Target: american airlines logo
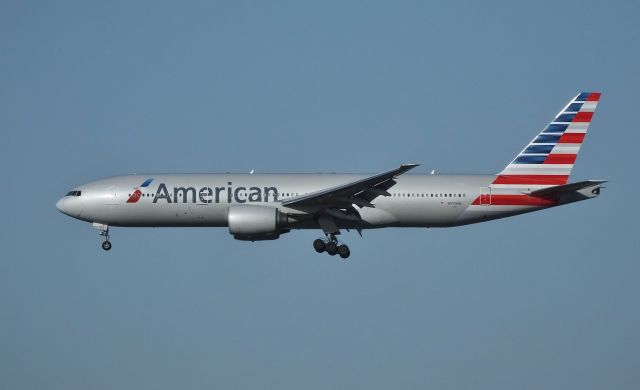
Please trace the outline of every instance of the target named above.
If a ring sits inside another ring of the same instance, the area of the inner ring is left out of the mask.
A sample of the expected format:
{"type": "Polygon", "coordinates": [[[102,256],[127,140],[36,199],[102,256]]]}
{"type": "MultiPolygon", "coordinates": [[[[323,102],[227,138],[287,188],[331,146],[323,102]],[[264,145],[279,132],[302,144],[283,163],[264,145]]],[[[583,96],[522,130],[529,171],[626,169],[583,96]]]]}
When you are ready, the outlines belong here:
{"type": "MultiPolygon", "coordinates": [[[[170,190],[165,183],[160,183],[153,198],[153,204],[157,203],[161,201],[168,203],[197,203],[201,204],[222,203],[229,203],[264,202],[277,201],[279,193],[277,187],[253,187],[235,186],[229,181],[226,186],[210,187],[206,186],[198,188],[194,187],[174,187],[170,190]]],[[[149,178],[140,186],[134,188],[134,192],[128,198],[127,203],[137,203],[144,195],[141,189],[149,186],[154,179],[149,178]]]]}
{"type": "Polygon", "coordinates": [[[130,195],[127,201],[127,203],[137,203],[142,196],[143,195],[141,190],[139,189],[141,188],[145,188],[149,186],[153,180],[153,178],[149,178],[142,183],[140,187],[138,187],[134,188],[134,192],[130,195]]]}
{"type": "Polygon", "coordinates": [[[227,203],[263,202],[278,201],[278,189],[275,187],[245,187],[241,186],[235,187],[232,182],[227,182],[227,185],[222,187],[202,187],[198,189],[194,187],[174,187],[172,192],[169,191],[165,183],[160,183],[152,203],[156,203],[162,200],[168,203],[198,203],[205,204],[226,202],[227,203]]]}

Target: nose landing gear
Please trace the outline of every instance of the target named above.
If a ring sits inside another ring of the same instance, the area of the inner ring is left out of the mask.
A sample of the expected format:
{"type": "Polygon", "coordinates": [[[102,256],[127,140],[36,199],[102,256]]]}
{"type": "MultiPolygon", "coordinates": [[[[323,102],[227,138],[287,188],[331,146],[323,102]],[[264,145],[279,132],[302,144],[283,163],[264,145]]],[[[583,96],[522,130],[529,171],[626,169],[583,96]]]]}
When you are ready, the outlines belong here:
{"type": "Polygon", "coordinates": [[[95,222],[91,225],[96,229],[99,230],[99,234],[105,238],[101,245],[103,250],[108,251],[112,248],[112,244],[109,240],[109,226],[104,224],[96,223],[95,222]]]}

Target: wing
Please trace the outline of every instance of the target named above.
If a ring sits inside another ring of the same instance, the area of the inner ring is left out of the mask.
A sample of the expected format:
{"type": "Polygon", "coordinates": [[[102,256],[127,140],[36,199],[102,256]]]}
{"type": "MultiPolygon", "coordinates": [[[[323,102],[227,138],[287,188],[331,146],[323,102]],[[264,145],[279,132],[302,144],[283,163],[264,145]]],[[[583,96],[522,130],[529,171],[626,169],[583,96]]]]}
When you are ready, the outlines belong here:
{"type": "Polygon", "coordinates": [[[366,178],[334,187],[318,191],[282,201],[282,205],[292,208],[306,206],[321,206],[339,208],[343,208],[350,207],[355,204],[361,207],[374,207],[370,202],[378,196],[390,196],[387,190],[396,184],[395,178],[400,175],[419,165],[420,164],[403,164],[398,168],[388,171],[366,178]]]}

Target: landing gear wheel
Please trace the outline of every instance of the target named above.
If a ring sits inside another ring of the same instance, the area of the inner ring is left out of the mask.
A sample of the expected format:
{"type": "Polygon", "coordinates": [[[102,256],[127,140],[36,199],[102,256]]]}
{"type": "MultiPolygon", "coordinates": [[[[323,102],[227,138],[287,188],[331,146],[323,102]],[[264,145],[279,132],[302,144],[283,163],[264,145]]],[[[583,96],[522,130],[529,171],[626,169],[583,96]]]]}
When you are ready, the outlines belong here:
{"type": "Polygon", "coordinates": [[[324,241],[320,239],[317,239],[313,241],[313,246],[316,251],[316,252],[321,253],[325,251],[326,247],[326,246],[324,241]]]}
{"type": "Polygon", "coordinates": [[[338,247],[336,243],[332,241],[331,241],[325,244],[326,249],[325,247],[327,253],[332,256],[336,255],[338,252],[338,247]]]}
{"type": "Polygon", "coordinates": [[[107,240],[105,240],[102,244],[102,249],[106,251],[108,251],[112,248],[112,244],[107,240]]]}
{"type": "Polygon", "coordinates": [[[350,250],[348,246],[343,244],[339,246],[338,245],[337,251],[341,258],[346,259],[350,256],[350,250]]]}

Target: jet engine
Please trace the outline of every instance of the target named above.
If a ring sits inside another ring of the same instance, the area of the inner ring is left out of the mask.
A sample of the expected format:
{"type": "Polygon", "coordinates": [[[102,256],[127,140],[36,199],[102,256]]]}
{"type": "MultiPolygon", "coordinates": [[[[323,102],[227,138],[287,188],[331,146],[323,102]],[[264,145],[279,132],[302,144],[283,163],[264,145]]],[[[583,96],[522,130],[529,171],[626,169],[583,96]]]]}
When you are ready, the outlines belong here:
{"type": "Polygon", "coordinates": [[[229,232],[233,235],[235,239],[248,241],[271,240],[279,238],[280,234],[288,232],[286,228],[288,221],[288,216],[274,207],[255,205],[235,205],[229,207],[227,217],[229,232]]]}

